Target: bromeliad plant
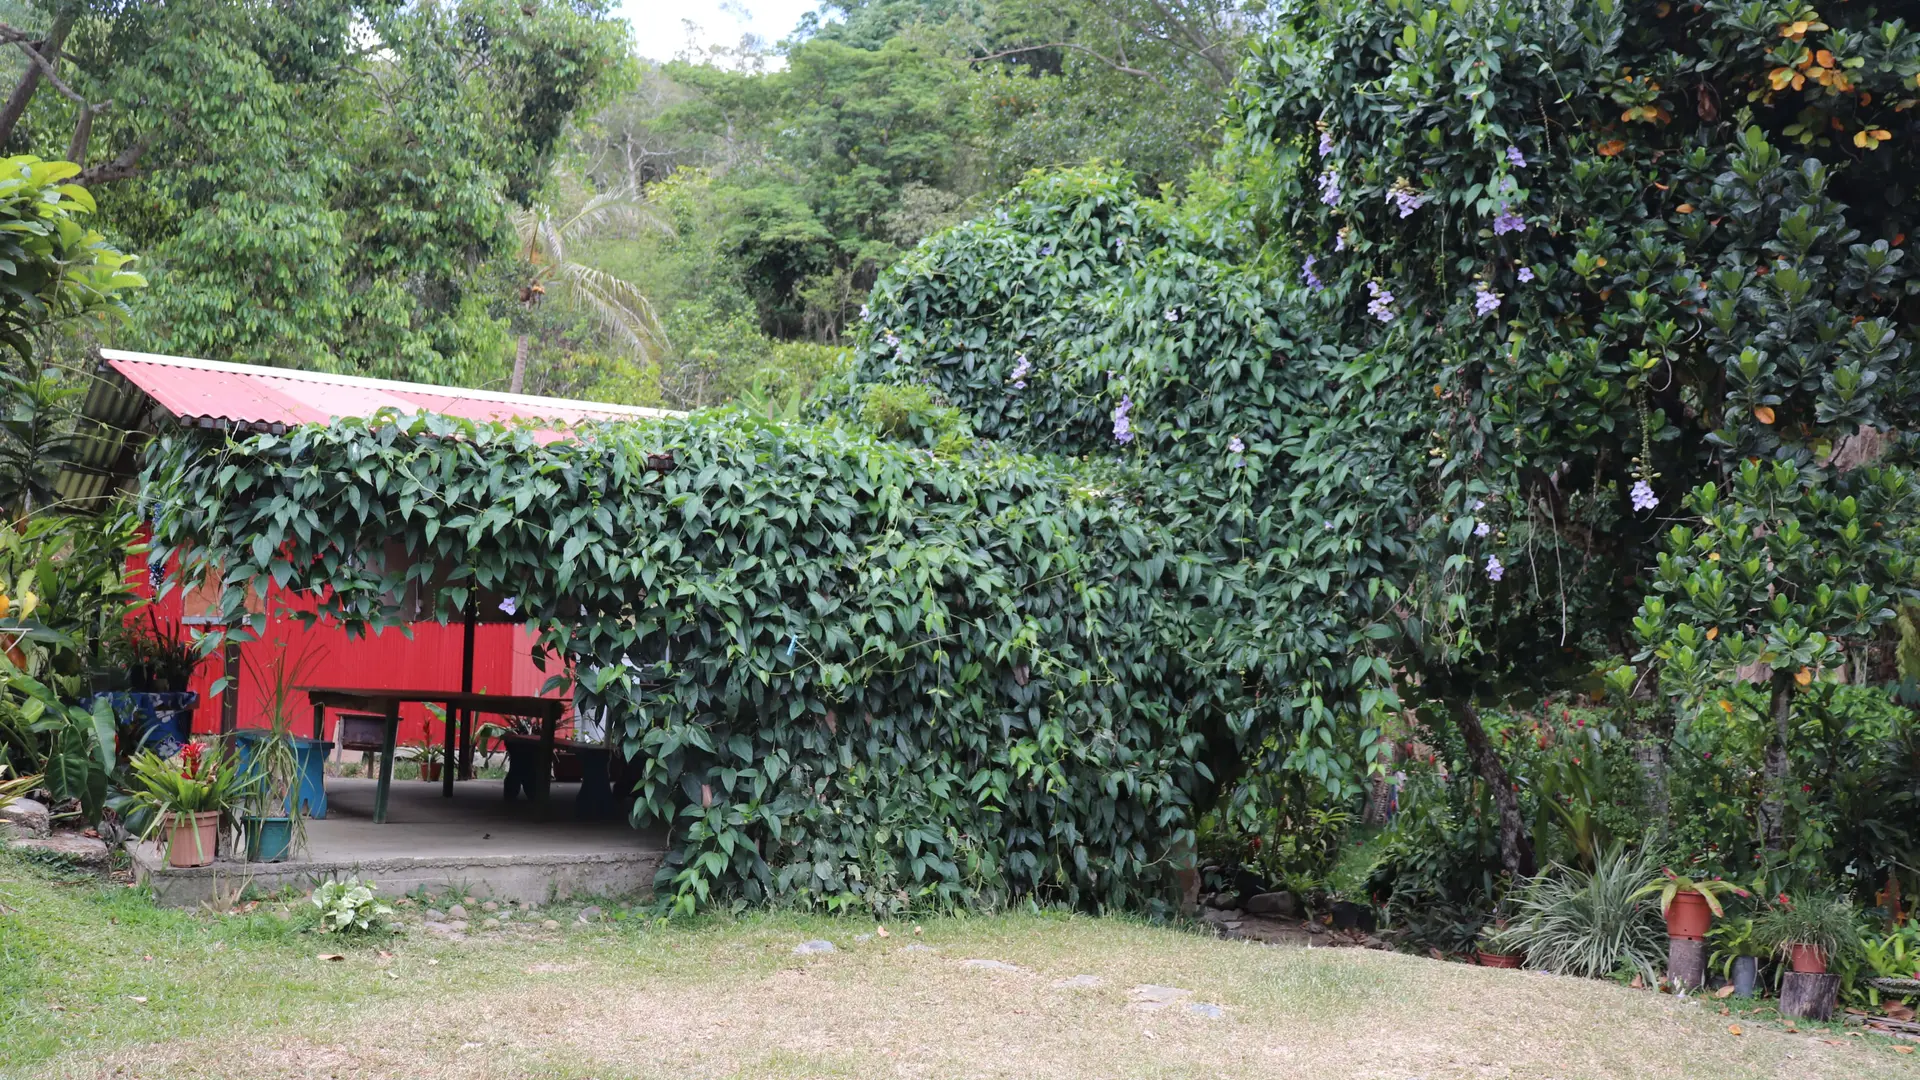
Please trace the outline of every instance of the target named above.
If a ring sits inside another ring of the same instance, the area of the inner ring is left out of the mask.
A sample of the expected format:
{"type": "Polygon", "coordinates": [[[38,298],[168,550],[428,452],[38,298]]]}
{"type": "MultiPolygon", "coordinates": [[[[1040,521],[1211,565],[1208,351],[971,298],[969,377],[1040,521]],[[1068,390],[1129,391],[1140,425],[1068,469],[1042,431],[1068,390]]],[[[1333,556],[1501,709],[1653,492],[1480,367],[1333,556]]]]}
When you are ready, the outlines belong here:
{"type": "Polygon", "coordinates": [[[222,745],[187,742],[176,756],[164,759],[150,749],[139,750],[130,761],[127,796],[122,804],[130,829],[146,840],[168,826],[168,819],[213,812],[225,815],[235,811],[252,790],[253,783],[238,767],[231,752],[222,745]]]}
{"type": "MultiPolygon", "coordinates": [[[[1733,895],[1747,897],[1751,895],[1747,890],[1718,877],[1699,879],[1678,874],[1669,867],[1662,867],[1659,874],[1643,885],[1633,894],[1636,899],[1659,896],[1659,910],[1669,921],[1670,930],[1674,930],[1676,902],[1703,904],[1714,917],[1724,917],[1725,913],[1721,897],[1733,895]]],[[[1675,936],[1701,937],[1706,929],[1700,926],[1699,932],[1675,933],[1675,936]]]]}

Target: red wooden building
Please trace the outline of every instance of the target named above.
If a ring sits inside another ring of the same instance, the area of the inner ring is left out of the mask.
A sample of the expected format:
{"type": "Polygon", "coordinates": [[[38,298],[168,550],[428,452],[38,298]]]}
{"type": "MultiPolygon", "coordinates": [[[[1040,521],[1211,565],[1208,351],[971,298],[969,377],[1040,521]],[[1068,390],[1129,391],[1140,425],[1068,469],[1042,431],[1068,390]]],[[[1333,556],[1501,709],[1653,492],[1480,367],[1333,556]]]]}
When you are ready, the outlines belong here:
{"type": "MultiPolygon", "coordinates": [[[[138,452],[148,437],[168,425],[246,432],[281,432],[301,425],[371,415],[383,408],[430,412],[479,421],[530,420],[556,424],[542,438],[565,438],[564,425],[576,422],[650,418],[673,414],[651,409],[235,364],[103,349],[99,375],[87,399],[77,461],[63,472],[58,485],[64,499],[84,504],[126,489],[138,472],[138,452]]],[[[222,656],[202,662],[189,688],[202,694],[194,730],[211,733],[221,729],[223,718],[241,728],[265,726],[266,690],[248,672],[267,669],[279,649],[302,664],[300,683],[394,689],[461,686],[465,627],[427,622],[351,640],[341,628],[319,622],[310,629],[286,613],[313,606],[275,588],[267,596],[268,627],[261,639],[240,646],[238,690],[230,702],[210,697],[210,689],[228,665],[222,656]]],[[[532,661],[533,632],[515,624],[483,623],[475,627],[471,689],[494,694],[540,695],[550,673],[539,670],[532,661]]],[[[161,621],[203,615],[193,595],[176,590],[155,605],[161,621]]],[[[423,706],[406,706],[400,738],[417,739],[427,734],[423,706]]],[[[149,568],[136,559],[128,569],[150,580],[149,568]]]]}

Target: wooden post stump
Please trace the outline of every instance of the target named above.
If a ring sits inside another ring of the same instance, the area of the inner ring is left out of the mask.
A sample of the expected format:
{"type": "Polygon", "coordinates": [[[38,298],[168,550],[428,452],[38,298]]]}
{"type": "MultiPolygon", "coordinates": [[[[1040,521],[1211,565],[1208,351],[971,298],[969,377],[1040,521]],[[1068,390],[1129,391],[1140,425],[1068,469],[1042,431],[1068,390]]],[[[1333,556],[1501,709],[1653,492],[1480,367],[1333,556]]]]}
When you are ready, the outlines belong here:
{"type": "Polygon", "coordinates": [[[1674,937],[1669,937],[1669,977],[1676,986],[1691,989],[1697,989],[1706,985],[1707,959],[1705,944],[1702,940],[1674,937]]]}
{"type": "Polygon", "coordinates": [[[1782,1016],[1826,1021],[1832,1017],[1836,1004],[1840,980],[1837,974],[1820,974],[1789,972],[1783,978],[1779,1008],[1782,1016]]]}

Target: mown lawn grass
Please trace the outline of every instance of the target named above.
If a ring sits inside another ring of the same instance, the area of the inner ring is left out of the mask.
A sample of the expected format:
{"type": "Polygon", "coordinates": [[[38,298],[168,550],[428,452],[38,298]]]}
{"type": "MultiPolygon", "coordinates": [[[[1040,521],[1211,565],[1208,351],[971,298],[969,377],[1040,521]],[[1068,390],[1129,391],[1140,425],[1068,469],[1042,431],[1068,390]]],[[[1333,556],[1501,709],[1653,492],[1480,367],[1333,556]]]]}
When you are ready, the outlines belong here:
{"type": "Polygon", "coordinates": [[[1477,968],[1364,950],[1289,949],[1228,942],[1130,920],[1035,914],[943,919],[892,927],[884,940],[871,922],[775,914],[662,924],[638,916],[577,923],[574,904],[450,942],[418,929],[418,907],[403,909],[413,927],[400,937],[353,945],[306,931],[299,902],[269,904],[241,916],[156,910],[138,890],[59,876],[0,856],[0,1077],[552,1077],[561,1080],[672,1077],[1090,1077],[1537,1078],[1630,1077],[1799,1078],[1920,1077],[1920,1064],[1885,1041],[1825,1030],[1791,1035],[1768,1021],[1610,984],[1477,968]],[[1130,992],[1138,983],[1177,987],[1224,1013],[1214,1019],[1175,1005],[1142,1012],[1130,992]],[[836,942],[833,954],[796,957],[793,946],[812,937],[836,942]],[[1052,984],[1070,975],[1097,975],[1099,986],[1062,990],[1052,984]],[[971,957],[1018,965],[1015,972],[967,966],[971,957]]]}

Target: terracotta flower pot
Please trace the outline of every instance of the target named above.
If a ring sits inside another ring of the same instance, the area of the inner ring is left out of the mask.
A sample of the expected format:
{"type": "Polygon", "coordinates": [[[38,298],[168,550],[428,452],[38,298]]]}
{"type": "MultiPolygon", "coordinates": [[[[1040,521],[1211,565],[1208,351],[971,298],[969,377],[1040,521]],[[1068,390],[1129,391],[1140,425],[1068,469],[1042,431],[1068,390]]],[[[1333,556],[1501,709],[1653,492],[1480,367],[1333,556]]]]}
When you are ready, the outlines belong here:
{"type": "Polygon", "coordinates": [[[1492,968],[1517,969],[1521,967],[1523,962],[1523,955],[1515,953],[1494,953],[1483,950],[1477,950],[1476,955],[1480,965],[1492,968]]]}
{"type": "Polygon", "coordinates": [[[1827,970],[1827,959],[1823,949],[1816,945],[1797,943],[1793,943],[1788,946],[1790,967],[1793,972],[1807,974],[1824,974],[1827,970]]]}
{"type": "Polygon", "coordinates": [[[442,765],[439,761],[421,762],[420,769],[420,778],[425,781],[440,781],[442,765]]]}
{"type": "Polygon", "coordinates": [[[214,862],[221,814],[217,810],[187,814],[169,814],[166,826],[168,865],[177,868],[190,868],[208,865],[214,862]]]}
{"type": "Polygon", "coordinates": [[[1665,914],[1670,937],[1691,940],[1703,940],[1711,925],[1712,912],[1704,896],[1695,891],[1689,890],[1676,893],[1665,914]]]}

